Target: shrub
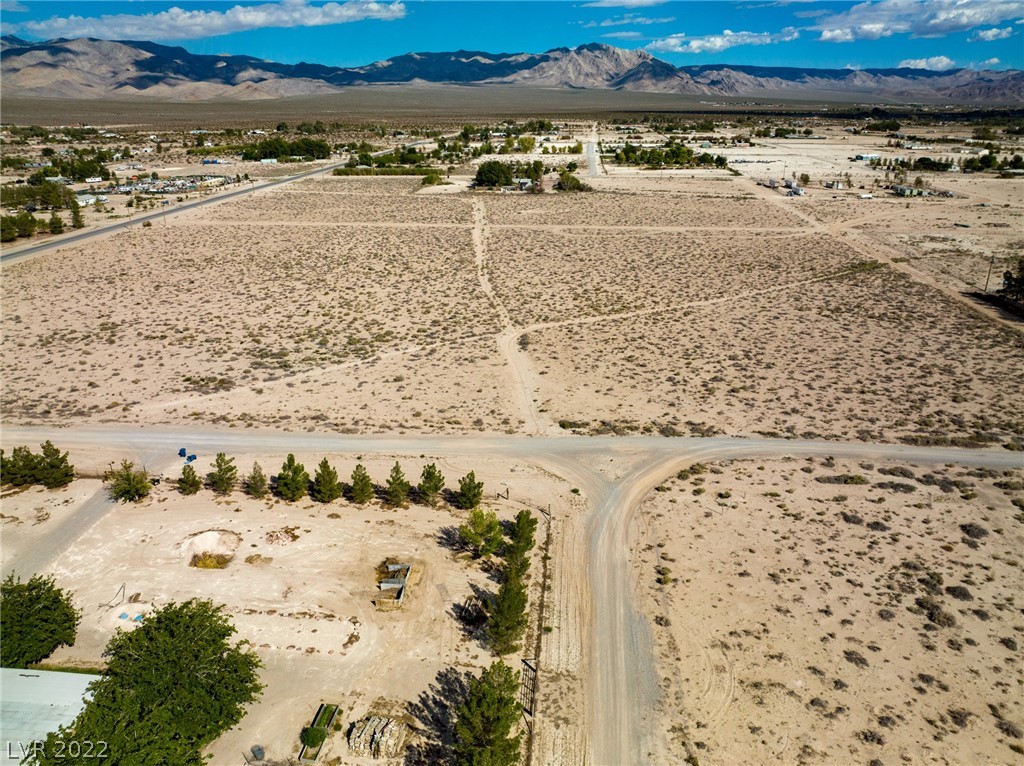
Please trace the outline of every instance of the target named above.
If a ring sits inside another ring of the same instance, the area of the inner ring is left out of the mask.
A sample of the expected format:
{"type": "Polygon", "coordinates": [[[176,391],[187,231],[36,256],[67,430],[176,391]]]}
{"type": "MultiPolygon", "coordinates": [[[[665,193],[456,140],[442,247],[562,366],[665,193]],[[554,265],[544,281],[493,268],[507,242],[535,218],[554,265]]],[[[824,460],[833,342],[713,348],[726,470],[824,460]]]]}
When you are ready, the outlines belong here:
{"type": "Polygon", "coordinates": [[[327,737],[326,729],[319,727],[305,727],[302,731],[300,737],[302,744],[311,749],[319,749],[327,737]]]}
{"type": "Polygon", "coordinates": [[[961,531],[968,537],[975,540],[985,538],[989,533],[987,529],[974,523],[961,524],[960,527],[961,531]]]}
{"type": "Polygon", "coordinates": [[[840,475],[822,476],[815,477],[815,481],[825,484],[864,485],[869,483],[867,479],[862,475],[844,474],[838,474],[840,475]]]}
{"type": "Polygon", "coordinates": [[[139,501],[148,495],[152,486],[146,471],[142,470],[136,470],[134,465],[131,461],[123,460],[121,466],[108,477],[109,484],[108,491],[112,499],[125,503],[139,501]]]}
{"type": "Polygon", "coordinates": [[[958,586],[949,586],[945,588],[946,593],[957,600],[966,601],[973,601],[973,596],[967,587],[956,585],[958,586]]]}

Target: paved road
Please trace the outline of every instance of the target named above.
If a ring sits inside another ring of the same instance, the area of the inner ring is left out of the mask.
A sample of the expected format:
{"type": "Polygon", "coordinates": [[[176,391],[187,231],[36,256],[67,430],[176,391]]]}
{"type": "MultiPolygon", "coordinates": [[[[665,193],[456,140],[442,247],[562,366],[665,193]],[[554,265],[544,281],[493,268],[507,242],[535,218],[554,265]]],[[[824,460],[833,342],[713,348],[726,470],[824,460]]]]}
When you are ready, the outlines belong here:
{"type": "Polygon", "coordinates": [[[146,221],[153,221],[201,206],[220,203],[247,194],[268,189],[328,172],[344,165],[337,163],[298,174],[252,186],[246,185],[236,190],[210,197],[180,204],[172,208],[134,217],[129,220],[116,223],[96,229],[65,236],[12,252],[0,254],[0,263],[7,264],[59,248],[78,244],[93,238],[107,235],[132,226],[140,225],[146,221]]]}
{"type": "MultiPolygon", "coordinates": [[[[503,436],[410,437],[334,435],[247,430],[243,433],[181,428],[88,427],[66,429],[6,427],[2,436],[5,449],[18,444],[36,444],[48,439],[71,451],[100,448],[143,463],[158,472],[177,464],[176,452],[182,445],[199,454],[266,452],[362,453],[505,456],[543,464],[580,488],[592,511],[586,525],[590,595],[589,655],[592,669],[589,684],[592,765],[646,764],[660,748],[653,717],[659,694],[650,626],[633,601],[628,542],[629,523],[646,493],[679,467],[697,461],[794,456],[826,456],[878,460],[892,459],[921,463],[956,463],[1004,468],[1024,466],[1024,456],[1006,451],[927,448],[902,445],[793,440],[714,438],[503,436]],[[621,477],[612,478],[596,466],[611,454],[629,466],[621,477]]],[[[3,564],[5,572],[15,570],[25,576],[44,569],[113,507],[101,494],[89,500],[39,547],[3,564]]]]}

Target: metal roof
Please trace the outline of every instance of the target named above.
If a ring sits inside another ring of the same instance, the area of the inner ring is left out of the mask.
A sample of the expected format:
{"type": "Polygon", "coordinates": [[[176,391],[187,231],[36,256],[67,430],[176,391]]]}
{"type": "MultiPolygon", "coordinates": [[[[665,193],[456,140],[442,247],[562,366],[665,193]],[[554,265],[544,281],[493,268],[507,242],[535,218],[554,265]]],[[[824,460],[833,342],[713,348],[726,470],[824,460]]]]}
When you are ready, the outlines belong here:
{"type": "Polygon", "coordinates": [[[22,748],[28,751],[31,742],[45,739],[46,735],[61,726],[72,722],[84,706],[87,685],[101,676],[87,674],[1,668],[0,673],[0,757],[0,765],[19,763],[23,755],[22,748]]]}

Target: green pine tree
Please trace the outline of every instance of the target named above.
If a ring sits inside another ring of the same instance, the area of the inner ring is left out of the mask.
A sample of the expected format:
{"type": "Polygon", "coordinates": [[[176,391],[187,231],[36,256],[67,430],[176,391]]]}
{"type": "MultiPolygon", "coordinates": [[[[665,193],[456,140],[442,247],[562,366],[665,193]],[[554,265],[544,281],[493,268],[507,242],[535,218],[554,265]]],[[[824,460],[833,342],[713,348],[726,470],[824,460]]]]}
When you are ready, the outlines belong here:
{"type": "Polygon", "coordinates": [[[466,698],[456,711],[455,740],[453,748],[453,766],[513,766],[519,762],[521,735],[512,733],[519,719],[520,711],[518,702],[519,674],[498,660],[469,683],[466,698]]]}
{"type": "Polygon", "coordinates": [[[478,507],[483,497],[483,483],[476,481],[475,472],[471,472],[459,480],[459,489],[456,495],[456,504],[460,509],[469,510],[478,507]]]}
{"type": "Polygon", "coordinates": [[[71,483],[74,478],[74,467],[68,462],[68,452],[62,453],[48,440],[41,445],[42,454],[36,459],[36,469],[35,482],[41,484],[45,487],[51,489],[62,487],[71,483]]]}
{"type": "Polygon", "coordinates": [[[81,210],[81,207],[77,199],[72,199],[70,207],[72,218],[72,227],[75,229],[79,229],[83,228],[85,224],[81,210]]]}
{"type": "Polygon", "coordinates": [[[375,494],[373,485],[369,475],[365,468],[362,464],[357,464],[351,476],[351,500],[358,504],[363,504],[373,499],[375,494]]]}
{"type": "Polygon", "coordinates": [[[56,211],[53,211],[50,218],[48,226],[50,234],[60,234],[64,232],[64,220],[58,215],[56,211]]]}
{"type": "Polygon", "coordinates": [[[4,457],[0,463],[0,485],[25,486],[35,483],[38,472],[38,464],[41,457],[31,452],[27,446],[16,446],[9,457],[4,457]]]}
{"type": "Polygon", "coordinates": [[[470,550],[474,558],[479,558],[490,555],[498,551],[502,542],[502,532],[500,523],[495,513],[478,508],[474,508],[469,513],[467,521],[459,527],[460,540],[466,548],[470,550]]]}
{"type": "Polygon", "coordinates": [[[177,483],[178,490],[184,495],[195,495],[202,487],[202,481],[191,464],[186,463],[182,469],[182,474],[177,483]]]}
{"type": "Polygon", "coordinates": [[[311,495],[315,500],[324,503],[328,503],[342,496],[342,487],[336,470],[329,463],[325,457],[319,465],[314,477],[311,495]]]}
{"type": "Polygon", "coordinates": [[[501,657],[519,649],[519,643],[523,638],[528,624],[527,605],[528,601],[526,589],[520,580],[514,577],[505,579],[492,603],[487,625],[487,635],[492,650],[501,657]]]}
{"type": "Polygon", "coordinates": [[[243,480],[243,486],[247,495],[257,499],[265,497],[269,491],[269,487],[267,478],[260,465],[254,462],[252,470],[243,480]]]}
{"type": "Polygon", "coordinates": [[[231,492],[234,488],[237,482],[237,469],[234,463],[234,458],[228,458],[224,452],[218,453],[215,458],[214,469],[208,476],[208,480],[213,490],[219,494],[226,494],[231,492]]]}
{"type": "Polygon", "coordinates": [[[530,560],[527,555],[518,551],[506,552],[502,573],[505,579],[515,579],[520,581],[524,581],[530,566],[530,560]]]}
{"type": "Polygon", "coordinates": [[[434,463],[424,466],[421,475],[421,479],[417,488],[420,495],[425,502],[432,506],[436,505],[438,499],[445,485],[445,478],[434,463]]]}
{"type": "Polygon", "coordinates": [[[278,476],[276,489],[279,496],[288,501],[297,501],[306,495],[308,489],[309,477],[303,465],[296,462],[293,454],[289,454],[278,476]]]}
{"type": "Polygon", "coordinates": [[[517,515],[509,530],[508,541],[506,545],[506,557],[512,554],[518,554],[524,556],[535,547],[535,534],[538,524],[538,519],[527,509],[523,509],[517,515]]]}
{"type": "Polygon", "coordinates": [[[388,503],[394,506],[402,506],[408,498],[411,485],[405,478],[399,462],[396,462],[390,473],[387,483],[385,493],[388,503]]]}

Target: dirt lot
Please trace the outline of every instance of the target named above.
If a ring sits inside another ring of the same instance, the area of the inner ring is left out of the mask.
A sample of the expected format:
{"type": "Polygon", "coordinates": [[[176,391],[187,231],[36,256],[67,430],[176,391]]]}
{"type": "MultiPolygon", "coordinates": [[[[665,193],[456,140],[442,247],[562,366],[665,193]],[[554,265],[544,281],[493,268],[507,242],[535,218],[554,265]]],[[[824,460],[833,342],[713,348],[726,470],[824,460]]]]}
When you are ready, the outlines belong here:
{"type": "MultiPolygon", "coordinates": [[[[469,596],[498,587],[478,563],[452,551],[446,541],[465,515],[448,507],[389,509],[375,502],[362,507],[339,500],[325,506],[307,499],[291,504],[276,499],[252,500],[237,492],[222,500],[206,489],[189,498],[164,483],[143,504],[116,507],[58,559],[53,569],[59,584],[72,589],[83,616],[76,645],[52,656],[56,663],[95,665],[106,642],[117,628],[130,629],[136,617],[167,603],[197,597],[225,604],[240,638],[251,642],[265,665],[260,677],[267,686],[262,702],[251,709],[240,726],[223,736],[211,749],[214,763],[233,763],[251,744],[262,743],[274,759],[298,755],[298,733],[313,715],[320,700],[341,705],[343,725],[359,718],[379,699],[420,704],[442,669],[476,670],[492,660],[479,640],[464,631],[452,611],[469,596]],[[412,584],[404,606],[398,611],[377,611],[374,569],[389,556],[413,564],[412,584]],[[190,567],[193,556],[204,552],[233,556],[224,570],[190,567]]],[[[99,481],[82,480],[59,492],[31,490],[4,497],[3,548],[6,556],[39,542],[51,525],[60,523],[99,486],[99,481]]],[[[546,505],[568,495],[568,487],[547,473],[526,465],[477,461],[472,467],[436,458],[450,485],[471,468],[491,487],[507,486],[514,500],[491,503],[503,518],[512,518],[525,501],[546,505]]],[[[374,479],[381,483],[394,463],[393,456],[360,455],[374,479]]],[[[281,456],[254,456],[239,459],[244,472],[255,458],[272,474],[281,456]]],[[[357,456],[328,456],[343,478],[351,472],[357,456]]],[[[406,474],[415,480],[426,457],[402,457],[406,474]]],[[[331,753],[353,764],[340,733],[331,739],[331,753]]],[[[298,455],[310,471],[322,456],[298,455]]],[[[542,578],[531,576],[534,609],[542,578]]]]}
{"type": "Polygon", "coordinates": [[[679,760],[693,753],[701,764],[924,762],[1014,763],[1021,755],[1024,622],[1017,602],[1024,582],[1020,553],[1024,548],[1024,475],[948,467],[803,459],[710,464],[667,479],[644,502],[634,528],[635,578],[648,614],[654,621],[663,691],[662,728],[679,760]]]}
{"type": "Polygon", "coordinates": [[[978,430],[1001,442],[1024,436],[1019,395],[1002,385],[1024,361],[1021,335],[990,324],[959,304],[959,289],[981,282],[987,254],[1001,260],[1019,251],[1012,224],[1024,213],[1019,203],[979,203],[1003,193],[1002,181],[965,187],[966,199],[862,200],[817,192],[804,199],[786,199],[744,178],[710,170],[699,178],[653,173],[595,177],[596,194],[513,195],[461,192],[425,194],[417,179],[317,177],[5,268],[3,357],[8,374],[2,401],[9,418],[25,423],[68,422],[209,423],[365,432],[552,432],[563,422],[576,430],[809,434],[846,438],[973,438],[978,430]],[[71,285],[82,289],[59,312],[46,299],[71,285]],[[890,264],[881,271],[858,273],[861,264],[878,258],[890,264]],[[969,214],[970,229],[953,226],[969,214]]]}
{"type": "Polygon", "coordinates": [[[669,428],[688,431],[687,421],[730,434],[801,435],[873,440],[920,440],[945,434],[968,438],[980,429],[999,441],[1019,439],[1024,433],[1020,392],[1005,384],[1024,363],[1024,344],[1019,333],[992,325],[969,310],[891,269],[883,268],[759,295],[621,319],[611,318],[589,324],[585,336],[572,324],[530,332],[530,350],[541,368],[539,399],[543,407],[582,431],[618,428],[631,432],[669,428]]]}

